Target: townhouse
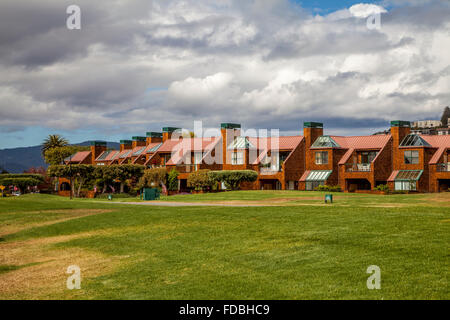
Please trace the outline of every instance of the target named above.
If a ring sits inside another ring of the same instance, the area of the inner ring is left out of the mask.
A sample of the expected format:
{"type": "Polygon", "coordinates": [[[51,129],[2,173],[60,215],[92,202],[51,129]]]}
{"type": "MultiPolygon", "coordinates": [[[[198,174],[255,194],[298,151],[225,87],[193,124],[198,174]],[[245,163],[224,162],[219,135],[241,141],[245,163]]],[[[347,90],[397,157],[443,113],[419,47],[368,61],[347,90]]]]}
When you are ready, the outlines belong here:
{"type": "Polygon", "coordinates": [[[126,164],[141,164],[149,168],[166,167],[169,171],[176,169],[179,173],[179,191],[188,191],[187,180],[191,173],[201,169],[220,170],[255,170],[258,174],[258,179],[254,182],[241,184],[243,190],[313,190],[320,185],[340,186],[342,190],[349,192],[367,192],[381,185],[388,185],[391,190],[404,191],[435,192],[446,191],[450,186],[450,136],[430,136],[411,133],[411,124],[406,121],[391,121],[391,134],[360,136],[336,136],[324,135],[323,124],[318,122],[304,122],[303,135],[274,137],[254,137],[241,135],[241,124],[221,123],[220,136],[187,138],[180,136],[180,128],[166,127],[160,132],[148,132],[146,137],[136,136],[129,140],[120,140],[120,150],[107,150],[105,142],[92,141],[90,151],[79,152],[66,160],[67,164],[88,164],[103,165],[126,164]]]}

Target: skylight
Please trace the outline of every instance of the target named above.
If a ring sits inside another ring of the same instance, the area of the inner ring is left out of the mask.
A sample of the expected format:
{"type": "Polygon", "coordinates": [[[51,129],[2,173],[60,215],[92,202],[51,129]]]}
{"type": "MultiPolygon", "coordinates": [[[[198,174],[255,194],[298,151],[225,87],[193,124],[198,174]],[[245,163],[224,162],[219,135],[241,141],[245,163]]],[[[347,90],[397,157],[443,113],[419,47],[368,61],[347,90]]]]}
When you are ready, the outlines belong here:
{"type": "Polygon", "coordinates": [[[340,146],[329,136],[321,136],[315,141],[311,147],[312,148],[339,148],[340,146]]]}
{"type": "Polygon", "coordinates": [[[420,146],[427,147],[431,147],[431,145],[426,142],[423,138],[416,134],[408,134],[410,135],[406,136],[400,144],[401,147],[422,147],[420,146]]]}

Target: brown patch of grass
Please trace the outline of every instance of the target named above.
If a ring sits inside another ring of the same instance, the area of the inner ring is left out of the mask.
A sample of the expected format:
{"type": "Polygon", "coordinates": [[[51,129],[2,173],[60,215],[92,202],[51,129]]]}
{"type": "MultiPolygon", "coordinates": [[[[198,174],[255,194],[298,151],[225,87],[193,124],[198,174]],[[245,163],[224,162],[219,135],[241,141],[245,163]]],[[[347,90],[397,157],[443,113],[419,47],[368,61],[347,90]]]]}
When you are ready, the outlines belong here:
{"type": "MultiPolygon", "coordinates": [[[[80,218],[88,216],[106,213],[114,211],[115,210],[99,209],[69,209],[67,210],[49,210],[37,211],[25,212],[28,214],[40,214],[48,212],[61,214],[65,214],[66,216],[62,218],[57,218],[53,220],[44,222],[32,223],[28,223],[25,225],[4,225],[0,227],[0,237],[15,233],[28,229],[38,227],[46,226],[58,223],[80,218]]],[[[16,212],[12,214],[19,214],[24,212],[16,212]]]]}
{"type": "Polygon", "coordinates": [[[19,270],[14,270],[0,274],[0,299],[43,299],[83,297],[87,293],[83,289],[83,279],[87,279],[113,272],[121,263],[128,260],[131,256],[108,256],[96,252],[78,248],[54,248],[53,245],[71,240],[100,234],[111,233],[112,230],[102,230],[102,231],[83,233],[79,234],[35,239],[24,241],[8,242],[0,244],[0,265],[7,266],[19,266],[19,270]],[[81,290],[67,290],[66,281],[70,274],[65,273],[70,265],[78,265],[81,270],[81,290]]]}

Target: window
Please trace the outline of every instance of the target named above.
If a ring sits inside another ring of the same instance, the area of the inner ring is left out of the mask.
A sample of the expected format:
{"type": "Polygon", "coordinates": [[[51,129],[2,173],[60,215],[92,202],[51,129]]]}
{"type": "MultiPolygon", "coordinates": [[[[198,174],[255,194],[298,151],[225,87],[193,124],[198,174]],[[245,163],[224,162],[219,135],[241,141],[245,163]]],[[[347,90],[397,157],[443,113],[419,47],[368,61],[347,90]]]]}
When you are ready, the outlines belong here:
{"type": "Polygon", "coordinates": [[[203,157],[203,153],[201,152],[195,152],[194,155],[194,164],[201,164],[201,161],[203,157]]]}
{"type": "Polygon", "coordinates": [[[395,190],[398,191],[416,191],[416,181],[395,181],[395,190]]]}
{"type": "Polygon", "coordinates": [[[306,182],[306,190],[309,191],[314,191],[316,187],[317,188],[320,185],[324,185],[324,181],[308,181],[310,182],[306,182]]]}
{"type": "Polygon", "coordinates": [[[232,165],[243,165],[244,163],[244,153],[242,152],[234,152],[232,155],[232,165]]]}
{"type": "Polygon", "coordinates": [[[328,164],[328,152],[326,151],[322,151],[320,152],[316,152],[315,155],[315,163],[318,165],[328,164]]]}
{"type": "Polygon", "coordinates": [[[405,164],[419,164],[419,151],[405,151],[404,154],[404,158],[405,164]]]}
{"type": "Polygon", "coordinates": [[[163,158],[164,162],[164,165],[167,164],[167,163],[170,159],[171,158],[171,154],[165,154],[163,158]]]}
{"type": "Polygon", "coordinates": [[[373,151],[369,152],[362,152],[361,155],[361,163],[366,164],[370,163],[374,160],[377,155],[377,153],[376,151],[373,151]]]}

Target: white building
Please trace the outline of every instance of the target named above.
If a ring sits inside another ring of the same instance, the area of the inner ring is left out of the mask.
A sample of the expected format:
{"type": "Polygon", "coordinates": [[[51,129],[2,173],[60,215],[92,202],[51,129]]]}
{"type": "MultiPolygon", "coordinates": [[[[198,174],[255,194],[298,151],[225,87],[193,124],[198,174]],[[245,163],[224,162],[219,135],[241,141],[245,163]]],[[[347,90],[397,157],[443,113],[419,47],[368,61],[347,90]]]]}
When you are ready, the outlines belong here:
{"type": "Polygon", "coordinates": [[[438,120],[424,120],[420,121],[414,121],[412,127],[417,128],[434,128],[442,126],[442,122],[438,120]]]}

